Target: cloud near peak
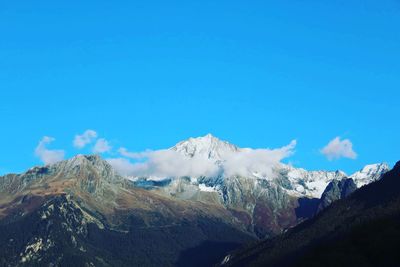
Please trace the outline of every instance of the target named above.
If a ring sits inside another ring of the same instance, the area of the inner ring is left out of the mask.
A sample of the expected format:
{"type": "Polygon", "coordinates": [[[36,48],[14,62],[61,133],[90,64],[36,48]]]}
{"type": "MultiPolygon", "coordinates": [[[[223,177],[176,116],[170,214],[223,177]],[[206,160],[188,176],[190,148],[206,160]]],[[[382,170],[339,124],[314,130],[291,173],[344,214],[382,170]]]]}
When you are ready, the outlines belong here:
{"type": "Polygon", "coordinates": [[[245,176],[255,172],[259,175],[268,176],[272,174],[272,168],[282,160],[292,155],[297,142],[294,140],[289,145],[276,149],[255,149],[245,148],[235,152],[230,152],[223,155],[224,161],[217,164],[214,161],[207,158],[195,156],[193,157],[188,157],[176,151],[167,149],[152,151],[148,150],[143,152],[130,152],[124,148],[118,149],[121,157],[107,159],[110,164],[121,174],[135,177],[150,177],[157,178],[190,176],[191,177],[224,175],[228,176],[239,175],[245,176]]]}
{"type": "Polygon", "coordinates": [[[112,147],[109,143],[105,138],[98,138],[98,133],[93,130],[89,129],[84,132],[85,133],[75,135],[73,142],[73,146],[78,149],[82,149],[86,147],[87,145],[94,144],[91,149],[93,153],[100,153],[98,154],[105,153],[111,151],[112,147]]]}
{"type": "Polygon", "coordinates": [[[112,148],[109,144],[109,143],[106,139],[102,138],[101,138],[97,140],[93,148],[93,152],[96,153],[102,153],[109,152],[112,148]]]}
{"type": "Polygon", "coordinates": [[[342,141],[340,137],[336,137],[330,141],[325,147],[321,149],[321,153],[330,161],[342,158],[356,159],[357,157],[357,153],[353,150],[353,146],[352,142],[348,139],[343,139],[342,141]]]}
{"type": "Polygon", "coordinates": [[[83,134],[79,135],[75,135],[73,142],[74,147],[80,149],[84,148],[85,146],[93,142],[97,137],[97,132],[89,129],[90,130],[86,130],[83,134]]]}
{"type": "Polygon", "coordinates": [[[239,175],[245,176],[254,172],[257,172],[258,175],[265,176],[272,176],[272,168],[279,163],[284,159],[289,157],[294,154],[294,150],[297,144],[297,140],[293,140],[291,143],[283,147],[275,149],[252,149],[248,148],[242,149],[238,152],[234,153],[230,153],[226,156],[226,160],[223,165],[223,171],[226,176],[239,175]]]}
{"type": "Polygon", "coordinates": [[[64,159],[65,154],[65,150],[51,150],[46,147],[56,139],[52,138],[54,137],[44,136],[40,141],[36,148],[35,149],[35,155],[46,165],[55,163],[64,159]]]}

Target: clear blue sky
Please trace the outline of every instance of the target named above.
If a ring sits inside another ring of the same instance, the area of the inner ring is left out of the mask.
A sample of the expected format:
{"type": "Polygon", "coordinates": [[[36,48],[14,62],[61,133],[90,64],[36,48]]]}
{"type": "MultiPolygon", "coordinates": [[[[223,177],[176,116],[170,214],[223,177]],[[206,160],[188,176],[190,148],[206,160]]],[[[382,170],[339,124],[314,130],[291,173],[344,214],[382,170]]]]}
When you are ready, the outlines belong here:
{"type": "Polygon", "coordinates": [[[399,117],[400,113],[400,2],[396,0],[306,1],[97,1],[1,1],[0,6],[0,110],[1,136],[0,173],[22,171],[41,162],[34,155],[34,149],[41,138],[46,135],[57,139],[50,147],[66,150],[67,158],[79,152],[72,147],[73,136],[87,129],[94,129],[114,147],[124,146],[133,151],[165,148],[191,136],[199,136],[211,132],[216,136],[243,147],[280,147],[297,138],[296,154],[290,159],[295,165],[310,169],[341,169],[351,172],[361,168],[364,164],[385,161],[391,164],[400,159],[399,117]],[[319,151],[335,136],[350,139],[358,156],[355,160],[345,158],[329,162],[319,151]]]}

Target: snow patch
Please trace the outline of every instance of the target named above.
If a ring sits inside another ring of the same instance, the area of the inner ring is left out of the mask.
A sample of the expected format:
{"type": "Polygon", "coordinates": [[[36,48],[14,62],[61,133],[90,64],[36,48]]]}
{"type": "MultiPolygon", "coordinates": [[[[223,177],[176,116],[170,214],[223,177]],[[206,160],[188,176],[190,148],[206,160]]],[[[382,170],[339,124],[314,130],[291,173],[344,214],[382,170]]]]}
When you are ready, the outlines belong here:
{"type": "Polygon", "coordinates": [[[199,190],[205,192],[218,192],[218,190],[214,187],[210,187],[204,184],[199,184],[199,190]]]}

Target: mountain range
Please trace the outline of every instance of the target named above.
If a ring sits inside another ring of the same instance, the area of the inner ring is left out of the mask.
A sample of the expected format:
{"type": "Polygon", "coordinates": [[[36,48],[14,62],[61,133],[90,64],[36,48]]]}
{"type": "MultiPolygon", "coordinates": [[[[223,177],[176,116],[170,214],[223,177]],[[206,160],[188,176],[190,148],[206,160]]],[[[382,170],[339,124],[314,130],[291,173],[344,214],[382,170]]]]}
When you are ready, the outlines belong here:
{"type": "MultiPolygon", "coordinates": [[[[232,212],[235,218],[247,227],[247,230],[254,234],[259,238],[273,236],[305,219],[312,217],[316,211],[317,200],[321,197],[325,189],[331,181],[339,181],[345,178],[350,178],[359,187],[377,180],[381,175],[389,170],[389,166],[384,163],[368,165],[353,174],[348,175],[342,171],[309,171],[281,163],[270,166],[266,175],[260,175],[266,167],[247,165],[245,175],[236,174],[230,175],[220,172],[216,176],[182,177],[129,177],[136,185],[151,188],[153,192],[177,199],[199,201],[219,205],[232,212]]],[[[193,138],[181,142],[169,149],[175,151],[188,158],[205,159],[218,166],[223,166],[226,161],[234,155],[250,149],[240,148],[209,134],[203,137],[193,138]]]]}
{"type": "Polygon", "coordinates": [[[384,173],[381,179],[356,190],[345,198],[336,201],[313,218],[287,231],[281,235],[249,245],[243,249],[227,255],[220,265],[225,266],[280,266],[284,267],[293,266],[399,266],[400,258],[397,249],[400,238],[400,162],[398,162],[390,172],[384,173]]]}
{"type": "Polygon", "coordinates": [[[203,137],[187,139],[167,150],[178,154],[189,161],[194,159],[214,165],[217,172],[213,175],[182,176],[122,175],[113,164],[97,155],[78,155],[70,159],[46,166],[34,167],[21,174],[9,174],[0,177],[0,266],[62,266],[75,264],[81,266],[209,266],[217,263],[230,251],[261,239],[270,240],[307,220],[320,216],[338,201],[354,195],[357,191],[378,180],[389,171],[389,166],[385,163],[369,165],[350,176],[341,171],[309,171],[281,163],[263,165],[246,163],[237,174],[225,171],[232,161],[241,168],[241,159],[252,150],[230,144],[209,134],[203,137]]]}

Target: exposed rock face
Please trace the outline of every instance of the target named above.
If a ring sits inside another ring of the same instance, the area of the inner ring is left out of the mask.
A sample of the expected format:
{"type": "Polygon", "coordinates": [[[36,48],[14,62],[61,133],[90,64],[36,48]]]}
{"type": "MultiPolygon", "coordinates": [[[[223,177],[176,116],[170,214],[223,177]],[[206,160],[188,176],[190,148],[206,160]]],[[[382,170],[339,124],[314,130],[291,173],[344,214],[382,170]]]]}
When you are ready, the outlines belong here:
{"type": "Polygon", "coordinates": [[[334,180],[330,182],[321,197],[319,206],[317,211],[320,212],[321,211],[330,205],[335,201],[342,199],[348,196],[352,193],[358,188],[352,178],[344,178],[346,179],[338,180],[334,180]]]}
{"type": "Polygon", "coordinates": [[[131,182],[115,173],[109,164],[97,156],[78,156],[69,160],[43,167],[34,168],[23,174],[0,177],[0,266],[29,265],[76,266],[174,266],[181,263],[187,266],[187,262],[212,264],[228,250],[234,249],[244,243],[255,239],[237,219],[226,208],[201,202],[185,201],[160,195],[155,192],[134,187],[131,182]],[[185,254],[186,250],[207,244],[197,255],[185,254]]]}
{"type": "Polygon", "coordinates": [[[211,215],[202,215],[191,218],[184,215],[177,218],[166,216],[157,211],[143,211],[136,210],[124,215],[126,219],[124,228],[110,227],[102,214],[83,205],[82,200],[70,195],[47,197],[39,208],[23,216],[14,216],[12,220],[4,219],[0,221],[0,266],[7,266],[151,266],[175,266],[192,261],[190,266],[196,266],[197,262],[204,262],[208,265],[218,260],[222,253],[236,248],[242,243],[253,240],[251,237],[211,215]],[[208,242],[209,247],[204,249],[190,259],[181,256],[187,250],[201,246],[204,242],[208,242]]]}
{"type": "Polygon", "coordinates": [[[35,183],[40,184],[57,180],[68,182],[70,178],[74,179],[79,178],[76,186],[83,190],[93,194],[99,194],[104,193],[103,183],[114,184],[122,184],[127,183],[126,179],[116,173],[110,164],[96,155],[78,155],[68,160],[59,162],[54,164],[42,167],[35,167],[22,174],[12,174],[0,177],[0,192],[14,194],[20,192],[35,183]]]}

